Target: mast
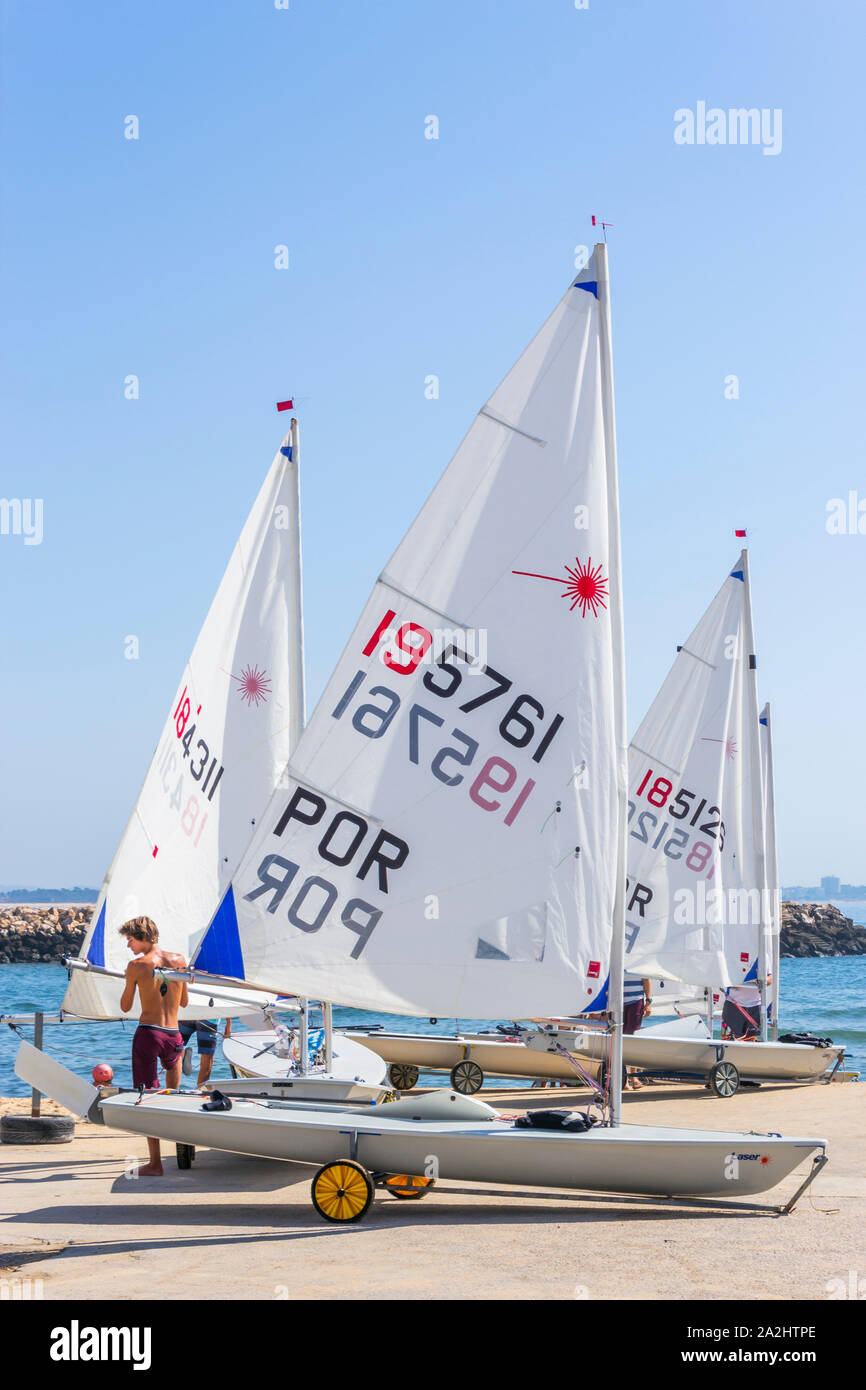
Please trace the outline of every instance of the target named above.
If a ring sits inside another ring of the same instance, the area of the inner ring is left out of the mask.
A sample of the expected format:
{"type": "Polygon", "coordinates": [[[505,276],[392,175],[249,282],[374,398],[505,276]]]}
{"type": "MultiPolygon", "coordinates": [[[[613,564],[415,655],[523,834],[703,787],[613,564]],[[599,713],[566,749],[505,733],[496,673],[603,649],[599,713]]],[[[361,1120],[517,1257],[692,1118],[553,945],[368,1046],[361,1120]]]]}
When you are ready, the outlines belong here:
{"type": "Polygon", "coordinates": [[[608,502],[609,563],[612,580],[610,603],[613,671],[614,719],[616,742],[618,826],[615,863],[616,885],[611,941],[608,998],[613,1033],[610,1070],[610,1124],[615,1127],[621,1124],[622,1090],[622,1031],[626,880],[626,808],[628,792],[626,711],[618,485],[612,354],[609,275],[606,243],[595,245],[598,270],[601,390],[607,470],[608,502]]]}
{"type": "Polygon", "coordinates": [[[289,493],[291,565],[291,595],[289,611],[289,686],[290,708],[290,757],[294,752],[305,724],[305,696],[301,534],[300,511],[300,486],[299,469],[300,461],[298,420],[293,417],[290,423],[291,454],[290,467],[292,487],[289,493]]]}
{"type": "Polygon", "coordinates": [[[764,834],[764,807],[756,662],[747,549],[743,548],[740,560],[744,582],[745,632],[748,664],[746,670],[748,708],[749,748],[752,788],[752,834],[755,851],[757,885],[760,901],[756,962],[757,982],[760,994],[761,1040],[767,1041],[766,943],[769,935],[767,924],[767,885],[764,834]]]}
{"type": "Polygon", "coordinates": [[[765,781],[764,796],[766,843],[766,872],[771,904],[770,912],[772,928],[770,998],[772,1010],[771,1030],[773,1041],[778,1037],[780,979],[780,937],[781,931],[777,841],[775,816],[773,758],[770,705],[767,701],[761,716],[761,723],[766,730],[765,753],[763,765],[765,781]]]}
{"type": "MultiPolygon", "coordinates": [[[[289,699],[290,703],[289,726],[290,761],[300,739],[305,723],[305,684],[303,630],[302,564],[300,505],[300,475],[299,427],[297,418],[292,417],[290,424],[291,453],[289,466],[292,482],[289,497],[289,530],[291,565],[289,620],[289,699]]],[[[299,1021],[298,1038],[300,1075],[307,1075],[309,1068],[309,1000],[299,997],[299,1021]]],[[[333,1050],[330,1037],[325,1047],[328,1053],[333,1050]]]]}

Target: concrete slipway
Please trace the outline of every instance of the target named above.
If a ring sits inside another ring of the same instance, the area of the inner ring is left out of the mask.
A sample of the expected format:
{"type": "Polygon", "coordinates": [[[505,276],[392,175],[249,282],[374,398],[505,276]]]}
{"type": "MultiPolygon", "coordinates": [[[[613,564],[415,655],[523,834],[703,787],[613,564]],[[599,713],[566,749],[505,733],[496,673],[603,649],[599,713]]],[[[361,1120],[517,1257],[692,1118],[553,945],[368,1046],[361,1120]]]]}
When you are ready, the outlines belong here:
{"type": "MultiPolygon", "coordinates": [[[[624,1097],[625,1122],[822,1134],[829,1140],[830,1164],[791,1216],[674,1208],[656,1202],[443,1183],[421,1202],[405,1202],[379,1193],[365,1221],[345,1228],[327,1225],[311,1209],[311,1168],[201,1150],[191,1171],[179,1171],[169,1150],[163,1179],[130,1179],[126,1172],[146,1155],[130,1136],[79,1123],[73,1143],[55,1146],[0,1146],[0,1278],[29,1281],[30,1293],[51,1300],[70,1298],[315,1299],[725,1299],[824,1300],[866,1277],[866,1085],[836,1084],[810,1087],[765,1086],[722,1101],[695,1087],[660,1085],[624,1097]]],[[[560,1089],[483,1093],[502,1110],[585,1105],[585,1092],[560,1089]]],[[[781,1204],[796,1188],[793,1176],[765,1198],[781,1204]]],[[[0,1111],[26,1111],[26,1100],[0,1100],[0,1111]]]]}

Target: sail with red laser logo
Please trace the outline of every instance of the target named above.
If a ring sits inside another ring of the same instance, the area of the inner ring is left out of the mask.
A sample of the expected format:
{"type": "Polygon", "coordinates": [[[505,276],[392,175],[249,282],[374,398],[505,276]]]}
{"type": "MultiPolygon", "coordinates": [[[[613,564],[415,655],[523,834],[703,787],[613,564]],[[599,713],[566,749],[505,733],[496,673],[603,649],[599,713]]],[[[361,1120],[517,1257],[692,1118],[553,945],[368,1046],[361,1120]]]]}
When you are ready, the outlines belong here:
{"type": "MultiPolygon", "coordinates": [[[[123,973],[130,953],[116,929],[129,918],[145,915],[157,922],[160,947],[190,957],[208,927],[260,813],[286,767],[290,753],[289,666],[291,590],[294,568],[289,520],[295,496],[291,435],[287,435],[269,470],[238,541],[187,664],[170,701],[159,741],[128,823],[104,881],[81,954],[93,967],[123,973]]],[[[97,1019],[118,1018],[122,982],[97,972],[74,971],[62,1005],[63,1014],[97,1019]]],[[[200,996],[191,986],[186,1018],[238,1013],[237,996],[208,985],[200,996]]]]}
{"type": "Polygon", "coordinates": [[[598,297],[605,264],[598,250],[474,421],[456,454],[379,579],[291,759],[288,781],[266,808],[194,963],[200,970],[358,1007],[422,1015],[493,1017],[573,1012],[599,999],[607,979],[623,858],[625,755],[618,501],[612,411],[603,400],[604,308],[598,297]]]}

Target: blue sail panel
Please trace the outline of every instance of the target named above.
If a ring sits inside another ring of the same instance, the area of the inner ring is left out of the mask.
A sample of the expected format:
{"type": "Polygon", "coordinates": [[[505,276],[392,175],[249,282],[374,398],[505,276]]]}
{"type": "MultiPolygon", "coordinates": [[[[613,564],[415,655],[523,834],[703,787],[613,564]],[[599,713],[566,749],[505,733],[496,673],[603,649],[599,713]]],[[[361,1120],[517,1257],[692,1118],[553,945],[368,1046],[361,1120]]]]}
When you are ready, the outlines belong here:
{"type": "Polygon", "coordinates": [[[195,955],[194,964],[195,968],[212,974],[225,976],[239,980],[245,979],[243,956],[240,943],[235,901],[230,884],[195,955]]]}
{"type": "Polygon", "coordinates": [[[608,1010],[610,1006],[608,1002],[608,997],[610,978],[609,973],[596,995],[588,1004],[582,1012],[589,1012],[594,1013],[608,1010]]]}
{"type": "Polygon", "coordinates": [[[104,900],[85,958],[94,966],[105,967],[105,930],[106,900],[104,900]]]}

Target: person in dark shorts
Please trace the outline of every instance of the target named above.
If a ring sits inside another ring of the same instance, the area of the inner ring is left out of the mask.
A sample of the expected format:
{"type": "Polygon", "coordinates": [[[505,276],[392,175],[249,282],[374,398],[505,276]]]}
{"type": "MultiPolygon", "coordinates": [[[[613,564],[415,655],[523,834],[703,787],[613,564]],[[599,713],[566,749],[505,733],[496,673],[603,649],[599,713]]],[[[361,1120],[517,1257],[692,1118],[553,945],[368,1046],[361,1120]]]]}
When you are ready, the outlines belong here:
{"type": "MultiPolygon", "coordinates": [[[[178,1027],[185,1048],[191,1052],[191,1039],[195,1033],[199,1061],[199,1070],[196,1085],[201,1088],[210,1078],[219,1035],[218,1020],[180,1020],[178,1027]]],[[[231,1019],[226,1019],[224,1036],[229,1037],[231,1033],[231,1019]]],[[[191,1065],[187,1068],[186,1052],[184,1052],[183,1070],[186,1075],[191,1071],[191,1065]]]]}
{"type": "MultiPolygon", "coordinates": [[[[633,976],[625,973],[623,985],[623,1033],[629,1035],[638,1032],[644,1017],[651,1013],[652,996],[650,979],[633,976]]],[[[628,1068],[625,1083],[625,1089],[640,1089],[643,1085],[634,1074],[635,1068],[628,1068]]]]}
{"type": "MultiPolygon", "coordinates": [[[[134,957],[127,966],[125,983],[120,1005],[123,1014],[131,1011],[137,989],[141,1006],[140,1021],[133,1038],[132,1053],[133,1084],[146,1090],[158,1089],[159,1084],[158,1063],[165,1067],[167,1087],[176,1088],[180,1083],[183,1042],[178,1028],[177,1013],[189,1001],[186,982],[165,980],[160,973],[165,970],[181,970],[187,967],[183,956],[163,951],[158,946],[158,930],[152,919],[139,917],[126,922],[119,930],[134,957]]],[[[148,1137],[149,1161],[137,1170],[137,1176],[161,1176],[163,1172],[159,1139],[148,1137]]]]}
{"type": "Polygon", "coordinates": [[[757,983],[750,982],[730,987],[727,991],[722,1013],[723,1035],[725,1031],[732,1039],[744,1041],[755,1041],[760,1033],[761,1025],[761,994],[757,983]]]}

